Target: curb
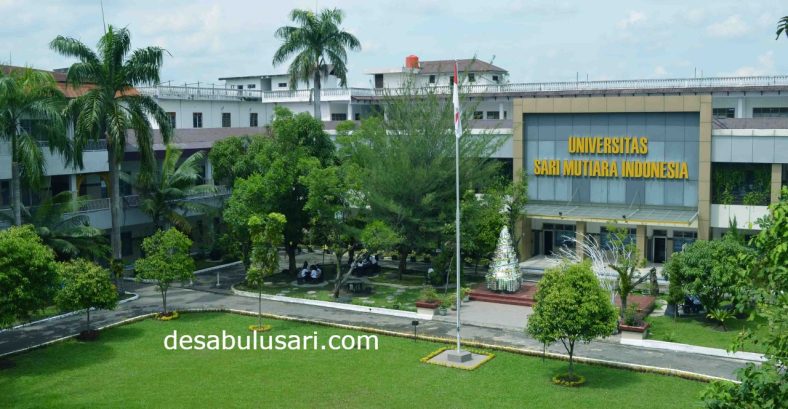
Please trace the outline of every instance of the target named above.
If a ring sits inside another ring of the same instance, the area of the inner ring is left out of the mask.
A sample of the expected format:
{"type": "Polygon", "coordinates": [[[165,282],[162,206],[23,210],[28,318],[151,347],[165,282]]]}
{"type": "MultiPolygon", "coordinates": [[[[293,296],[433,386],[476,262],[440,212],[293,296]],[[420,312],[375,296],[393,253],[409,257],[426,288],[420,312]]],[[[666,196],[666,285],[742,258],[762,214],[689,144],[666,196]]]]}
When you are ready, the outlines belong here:
{"type": "Polygon", "coordinates": [[[662,341],[652,340],[627,339],[621,338],[620,343],[624,345],[636,346],[645,348],[681,352],[740,360],[759,363],[767,360],[762,354],[758,353],[736,351],[738,352],[728,352],[722,349],[698,346],[694,345],[662,341]]]}
{"type": "MultiPolygon", "coordinates": [[[[17,325],[10,328],[0,329],[0,333],[37,324],[68,317],[80,314],[86,311],[86,309],[82,309],[54,316],[49,317],[42,319],[22,324],[17,325]]],[[[139,294],[131,292],[126,291],[125,293],[129,294],[133,294],[133,296],[129,298],[119,301],[118,304],[121,304],[129,302],[134,301],[140,298],[139,294]]],[[[95,308],[91,307],[90,310],[95,312],[95,308]]]]}
{"type": "Polygon", "coordinates": [[[202,274],[212,272],[216,270],[233,266],[240,265],[243,263],[241,261],[237,261],[235,262],[228,263],[226,264],[222,264],[211,267],[205,268],[200,270],[196,270],[192,273],[196,275],[198,274],[202,274]]]}
{"type": "MultiPolygon", "coordinates": [[[[419,314],[415,312],[396,310],[378,307],[369,307],[357,305],[308,299],[274,295],[262,294],[262,298],[267,300],[306,305],[315,306],[340,310],[369,313],[405,318],[429,321],[433,317],[423,314],[419,314]]],[[[250,292],[236,289],[234,285],[230,288],[234,295],[250,298],[259,298],[258,293],[250,292]]]]}

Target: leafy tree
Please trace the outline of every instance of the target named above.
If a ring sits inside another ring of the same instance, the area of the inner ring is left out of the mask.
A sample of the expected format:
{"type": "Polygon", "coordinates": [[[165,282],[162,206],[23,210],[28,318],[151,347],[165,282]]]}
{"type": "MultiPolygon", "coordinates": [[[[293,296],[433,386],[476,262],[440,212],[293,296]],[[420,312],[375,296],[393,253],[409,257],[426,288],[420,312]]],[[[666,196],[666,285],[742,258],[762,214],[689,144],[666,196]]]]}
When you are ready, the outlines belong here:
{"type": "Polygon", "coordinates": [[[258,287],[258,309],[259,317],[258,328],[262,327],[262,289],[265,278],[276,273],[279,267],[278,246],[283,242],[283,230],[286,223],[285,216],[279,213],[271,213],[263,218],[256,215],[250,216],[248,223],[252,240],[251,262],[246,277],[248,285],[258,287]]]}
{"type": "Polygon", "coordinates": [[[759,365],[749,364],[737,374],[739,384],[727,382],[715,382],[704,392],[703,397],[706,407],[712,409],[763,408],[782,408],[788,400],[788,373],[785,369],[788,357],[788,274],[788,188],[783,187],[781,201],[770,206],[770,214],[760,233],[752,239],[751,243],[757,250],[749,256],[743,255],[749,262],[749,273],[754,285],[752,295],[757,302],[757,307],[752,315],[765,318],[768,331],[748,331],[743,333],[733,350],[738,349],[747,340],[764,345],[767,361],[759,365]],[[763,334],[757,338],[755,334],[763,334]]]}
{"type": "Polygon", "coordinates": [[[516,224],[521,217],[525,217],[525,206],[528,200],[527,191],[527,176],[525,171],[519,176],[519,180],[506,184],[503,190],[503,197],[505,205],[505,215],[506,223],[512,235],[513,247],[519,259],[520,255],[519,244],[523,237],[522,232],[519,234],[514,234],[520,229],[516,229],[516,224]]]}
{"type": "Polygon", "coordinates": [[[0,230],[0,326],[8,326],[17,320],[26,318],[33,312],[49,305],[53,296],[57,277],[57,269],[54,252],[48,247],[44,245],[32,226],[25,225],[20,227],[14,227],[4,230],[0,230]]]}
{"type": "Polygon", "coordinates": [[[627,231],[624,229],[611,225],[607,227],[610,237],[608,244],[609,249],[613,253],[612,263],[608,266],[617,272],[618,277],[616,286],[620,296],[621,302],[619,313],[620,319],[624,319],[628,304],[628,297],[633,290],[640,284],[648,279],[650,275],[645,275],[637,276],[638,268],[645,264],[645,260],[641,258],[635,242],[630,240],[627,231]]]}
{"type": "Polygon", "coordinates": [[[168,115],[152,97],[140,94],[133,89],[138,85],[152,85],[160,82],[159,72],[163,61],[164,49],[157,47],[147,47],[131,51],[131,36],[126,28],[117,29],[110,24],[98,42],[97,53],[77,39],[59,36],[49,44],[52,49],[64,56],[77,58],[79,62],[72,64],[68,70],[67,79],[72,86],[85,90],[84,94],[69,101],[67,111],[74,124],[74,136],[73,143],[75,159],[81,164],[82,151],[89,140],[106,140],[107,145],[110,181],[111,240],[112,258],[122,259],[121,236],[121,225],[120,166],[123,160],[130,130],[134,131],[134,140],[138,148],[143,171],[150,171],[153,166],[153,135],[149,118],[157,121],[164,144],[169,143],[172,132],[168,115]]]}
{"type": "Polygon", "coordinates": [[[294,57],[288,68],[290,88],[295,90],[298,83],[313,81],[313,91],[314,117],[321,121],[321,78],[332,74],[339,79],[339,85],[344,87],[347,81],[347,50],[360,51],[362,46],[356,37],[340,28],[344,15],[340,9],[323,9],[318,15],[308,10],[295,9],[290,12],[290,19],[298,26],[283,26],[276,30],[275,37],[282,40],[282,44],[275,52],[272,63],[277,66],[294,57]]]}
{"type": "Polygon", "coordinates": [[[156,280],[157,287],[162,296],[163,308],[163,314],[168,314],[167,307],[167,292],[172,283],[176,281],[185,281],[193,278],[194,261],[189,254],[192,242],[187,236],[176,229],[171,228],[166,230],[159,230],[153,235],[143,240],[142,247],[145,256],[135,261],[135,268],[138,278],[156,280]]]}
{"type": "Polygon", "coordinates": [[[788,37],[788,16],[785,16],[780,19],[777,24],[776,37],[776,39],[779,39],[781,35],[784,35],[787,39],[788,37]]]}
{"type": "Polygon", "coordinates": [[[575,345],[578,341],[587,343],[598,337],[610,335],[616,328],[616,313],[608,295],[601,287],[588,262],[574,264],[565,264],[559,267],[546,270],[545,274],[538,284],[533,312],[528,321],[527,332],[536,339],[546,344],[561,341],[569,355],[569,376],[574,376],[573,358],[575,345]]]}
{"type": "Polygon", "coordinates": [[[341,267],[341,259],[357,245],[364,202],[358,194],[358,181],[352,165],[344,166],[315,167],[307,174],[301,178],[301,182],[306,186],[308,193],[308,198],[304,208],[311,216],[311,231],[314,239],[321,241],[331,249],[335,256],[337,274],[334,284],[334,297],[338,297],[342,284],[352,273],[355,263],[351,263],[349,270],[343,277],[341,267]]]}
{"type": "Polygon", "coordinates": [[[664,270],[669,280],[671,286],[677,286],[681,288],[683,294],[690,294],[697,295],[704,307],[709,311],[719,309],[723,303],[729,303],[738,311],[745,311],[750,304],[750,296],[743,291],[750,286],[745,258],[753,254],[751,249],[741,243],[731,236],[726,236],[722,240],[702,241],[697,241],[688,246],[684,251],[674,254],[666,264],[664,270]]]}
{"type": "MultiPolygon", "coordinates": [[[[76,213],[87,198],[83,197],[74,198],[73,193],[66,191],[45,199],[32,210],[26,207],[22,206],[22,219],[24,223],[33,225],[42,242],[54,250],[59,260],[63,260],[80,257],[96,260],[105,258],[110,253],[102,230],[91,226],[88,215],[76,213]]],[[[12,219],[6,213],[0,213],[0,219],[12,219]]]]}
{"type": "Polygon", "coordinates": [[[235,182],[233,192],[225,208],[224,219],[228,224],[233,236],[241,245],[244,260],[248,263],[249,250],[250,246],[247,223],[249,214],[267,214],[273,212],[281,213],[286,217],[287,223],[284,230],[285,246],[291,273],[296,271],[295,255],[298,244],[302,242],[304,233],[310,222],[310,217],[304,207],[308,198],[308,191],[300,178],[317,168],[335,164],[336,160],[333,143],[322,129],[322,124],[306,113],[296,115],[284,108],[277,108],[276,117],[272,124],[274,138],[258,137],[252,138],[247,155],[252,155],[250,174],[241,176],[235,182]]]}
{"type": "Polygon", "coordinates": [[[92,262],[82,259],[77,259],[60,264],[58,269],[60,280],[60,288],[55,297],[55,301],[60,309],[68,311],[86,309],[86,330],[90,331],[90,309],[114,309],[118,302],[118,293],[115,286],[111,281],[109,271],[92,262]]]}
{"type": "Polygon", "coordinates": [[[196,152],[178,164],[183,152],[171,144],[168,144],[160,168],[151,173],[143,171],[133,178],[129,174],[123,173],[120,178],[134,185],[141,198],[140,209],[152,218],[154,226],[158,229],[164,229],[173,226],[187,234],[191,233],[191,225],[186,216],[189,211],[207,213],[213,210],[211,206],[195,201],[186,200],[191,195],[214,193],[216,189],[214,185],[204,184],[198,184],[201,180],[200,172],[205,156],[203,152],[196,152]]]}
{"type": "Polygon", "coordinates": [[[217,141],[211,148],[209,152],[208,157],[212,166],[214,180],[230,185],[232,185],[237,178],[247,177],[252,174],[253,164],[253,154],[256,150],[252,143],[266,137],[261,135],[254,136],[236,136],[217,141]]]}
{"type": "MultiPolygon", "coordinates": [[[[359,179],[363,181],[360,189],[370,208],[371,219],[383,221],[403,239],[398,247],[400,276],[406,269],[406,258],[411,250],[431,250],[439,246],[444,235],[445,228],[454,218],[455,188],[455,137],[453,127],[453,108],[451,103],[430,88],[417,88],[410,79],[396,95],[388,95],[382,101],[385,117],[372,117],[363,121],[359,128],[345,137],[337,137],[341,146],[340,157],[355,164],[359,170],[359,179]]],[[[460,140],[460,170],[461,192],[484,187],[498,172],[498,164],[488,158],[498,147],[501,139],[493,134],[470,134],[467,128],[460,140]]],[[[466,109],[462,115],[466,124],[473,109],[466,109]]]]}
{"type": "MultiPolygon", "coordinates": [[[[472,191],[467,191],[463,196],[461,204],[461,250],[464,257],[472,260],[474,267],[474,273],[476,273],[481,259],[488,256],[494,252],[499,234],[505,222],[502,212],[504,198],[499,194],[490,194],[479,197],[472,191]]],[[[450,226],[452,232],[447,232],[449,237],[455,230],[454,222],[450,226]]]]}
{"type": "Polygon", "coordinates": [[[66,135],[65,122],[61,113],[65,105],[65,98],[57,86],[51,74],[29,68],[11,70],[7,75],[0,72],[0,140],[10,141],[11,153],[11,203],[13,210],[13,224],[22,225],[21,179],[24,178],[31,187],[39,187],[44,173],[45,160],[38,140],[45,139],[51,152],[62,153],[69,164],[74,158],[71,151],[70,142],[66,135]],[[23,126],[26,122],[29,126],[23,126]]]}

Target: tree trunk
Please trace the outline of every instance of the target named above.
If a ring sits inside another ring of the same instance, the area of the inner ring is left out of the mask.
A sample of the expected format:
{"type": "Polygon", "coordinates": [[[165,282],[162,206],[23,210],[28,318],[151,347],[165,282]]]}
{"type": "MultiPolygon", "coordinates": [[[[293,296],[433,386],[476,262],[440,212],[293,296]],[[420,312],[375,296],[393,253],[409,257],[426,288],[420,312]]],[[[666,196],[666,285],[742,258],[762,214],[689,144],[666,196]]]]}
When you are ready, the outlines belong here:
{"type": "Polygon", "coordinates": [[[399,249],[399,257],[398,270],[399,278],[398,278],[401,282],[402,278],[402,277],[406,270],[407,263],[408,249],[403,247],[399,249]]]}
{"type": "Polygon", "coordinates": [[[630,293],[626,292],[620,291],[621,306],[620,311],[620,317],[621,321],[624,321],[625,317],[625,313],[627,308],[627,302],[628,294],[630,293]]]}
{"type": "Polygon", "coordinates": [[[355,246],[351,245],[349,248],[348,255],[348,260],[349,266],[354,261],[355,253],[355,246]]]}
{"type": "Polygon", "coordinates": [[[87,311],[87,315],[86,330],[89,331],[90,329],[90,307],[88,307],[86,311],[87,311]]]}
{"type": "Polygon", "coordinates": [[[570,348],[569,349],[569,373],[570,375],[574,374],[574,364],[573,359],[574,345],[574,341],[569,340],[569,344],[570,348]]]}
{"type": "Polygon", "coordinates": [[[120,165],[117,158],[114,153],[114,149],[108,139],[108,157],[110,180],[110,199],[111,221],[111,241],[112,255],[113,259],[120,261],[122,257],[120,216],[121,208],[121,200],[119,188],[119,169],[120,165]]]}
{"type": "Polygon", "coordinates": [[[321,74],[320,70],[317,70],[314,75],[314,89],[313,87],[314,97],[313,101],[314,105],[314,116],[318,121],[322,121],[321,102],[321,74]]]}
{"type": "Polygon", "coordinates": [[[166,294],[166,290],[160,290],[162,295],[163,307],[163,314],[167,315],[167,307],[166,294]]]}
{"type": "Polygon", "coordinates": [[[19,163],[15,161],[12,164],[12,181],[11,179],[12,187],[12,193],[11,191],[13,212],[14,224],[19,227],[22,223],[21,214],[21,189],[20,184],[19,163]]]}
{"type": "Polygon", "coordinates": [[[336,267],[337,271],[336,272],[336,276],[334,289],[334,293],[333,295],[335,299],[339,297],[339,293],[341,288],[342,281],[341,266],[341,261],[342,255],[340,250],[335,248],[336,267]]]}
{"type": "Polygon", "coordinates": [[[288,244],[285,246],[288,259],[288,267],[290,274],[296,274],[296,245],[292,244],[288,244]]]}
{"type": "Polygon", "coordinates": [[[258,303],[258,328],[262,328],[262,294],[263,280],[262,277],[259,281],[258,303]]]}

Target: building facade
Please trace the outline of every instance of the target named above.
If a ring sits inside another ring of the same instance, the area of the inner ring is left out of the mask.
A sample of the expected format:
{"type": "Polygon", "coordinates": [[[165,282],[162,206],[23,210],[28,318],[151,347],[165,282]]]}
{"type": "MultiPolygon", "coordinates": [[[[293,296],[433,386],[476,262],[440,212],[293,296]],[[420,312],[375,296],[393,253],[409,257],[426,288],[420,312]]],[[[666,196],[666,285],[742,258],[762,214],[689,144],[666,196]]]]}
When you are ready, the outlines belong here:
{"type": "MultiPolygon", "coordinates": [[[[527,257],[549,254],[560,246],[572,246],[571,238],[592,234],[604,242],[610,223],[627,229],[644,258],[659,264],[693,240],[719,238],[734,220],[745,235],[759,230],[758,219],[767,214],[767,205],[778,200],[779,191],[788,178],[788,76],[526,83],[510,83],[506,69],[471,59],[458,61],[462,93],[474,108],[471,133],[493,131],[506,140],[494,157],[507,163],[513,178],[527,177],[530,198],[519,227],[521,253],[527,257]]],[[[300,82],[293,90],[284,74],[224,77],[222,86],[164,85],[137,89],[154,97],[171,118],[175,144],[188,153],[209,150],[216,141],[232,136],[265,133],[277,106],[312,113],[312,89],[300,82]]],[[[323,123],[328,133],[333,134],[339,121],[358,120],[383,111],[382,100],[395,94],[407,80],[450,98],[454,61],[422,61],[409,55],[402,67],[370,71],[370,88],[340,88],[332,74],[324,78],[321,93],[323,123]]],[[[90,197],[86,210],[97,227],[109,228],[106,152],[100,142],[85,153],[85,169],[71,169],[56,155],[48,155],[45,190],[26,193],[25,205],[33,206],[45,196],[68,189],[90,197]]],[[[135,243],[150,232],[147,218],[134,206],[136,193],[127,186],[124,210],[124,235],[135,243]]],[[[0,208],[8,207],[10,168],[9,147],[0,143],[0,208]]],[[[133,171],[139,166],[132,145],[122,169],[133,171]]],[[[205,182],[212,182],[212,167],[206,160],[203,174],[205,182]]],[[[160,156],[165,148],[156,132],[154,147],[160,156]]],[[[229,189],[220,188],[220,196],[229,194],[229,189]]],[[[134,255],[136,244],[130,244],[129,251],[134,255]]]]}

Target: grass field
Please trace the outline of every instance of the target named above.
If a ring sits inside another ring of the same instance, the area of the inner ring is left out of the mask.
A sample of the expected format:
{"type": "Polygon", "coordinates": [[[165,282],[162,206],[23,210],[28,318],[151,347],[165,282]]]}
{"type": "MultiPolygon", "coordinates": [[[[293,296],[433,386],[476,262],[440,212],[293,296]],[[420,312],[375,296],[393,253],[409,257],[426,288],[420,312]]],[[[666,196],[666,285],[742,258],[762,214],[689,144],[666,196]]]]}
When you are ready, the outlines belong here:
{"type": "MultiPolygon", "coordinates": [[[[758,324],[765,322],[761,320],[748,321],[744,319],[735,319],[726,323],[727,331],[722,331],[717,324],[709,321],[702,316],[694,317],[680,317],[676,319],[667,316],[647,317],[646,321],[652,324],[649,330],[649,339],[681,343],[716,348],[727,349],[734,343],[740,331],[748,328],[759,331],[763,335],[769,329],[765,326],[757,329],[758,324]]],[[[749,352],[763,352],[763,346],[747,342],[741,350],[749,352]]]]}
{"type": "MultiPolygon", "coordinates": [[[[218,313],[184,314],[179,320],[168,322],[148,320],[105,331],[97,343],[84,343],[71,340],[13,357],[18,366],[0,372],[0,392],[3,407],[23,408],[44,407],[73,408],[92,407],[165,407],[380,408],[470,408],[612,408],[700,408],[698,396],[706,384],[672,377],[579,364],[578,371],[589,379],[580,389],[552,385],[549,376],[566,368],[565,362],[498,352],[494,359],[472,372],[419,363],[419,359],[442,345],[429,342],[380,336],[378,351],[168,351],[163,348],[163,338],[175,329],[181,334],[220,334],[223,329],[236,334],[246,334],[246,326],[257,321],[254,317],[218,313]]],[[[310,334],[318,330],[322,341],[332,334],[360,334],[356,332],[292,322],[267,320],[273,327],[271,334],[310,334]]]]}

